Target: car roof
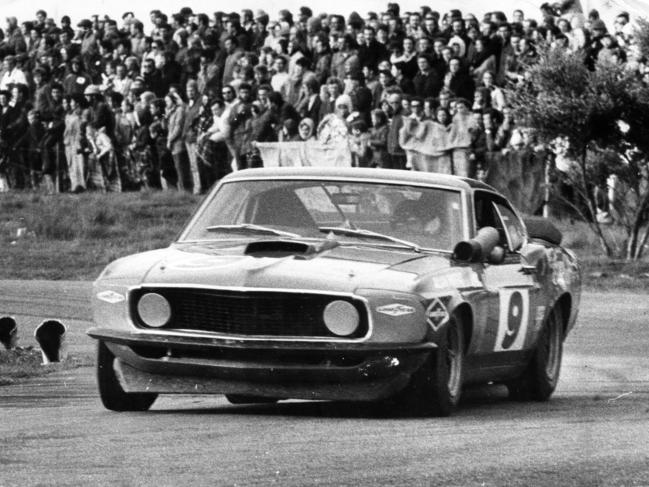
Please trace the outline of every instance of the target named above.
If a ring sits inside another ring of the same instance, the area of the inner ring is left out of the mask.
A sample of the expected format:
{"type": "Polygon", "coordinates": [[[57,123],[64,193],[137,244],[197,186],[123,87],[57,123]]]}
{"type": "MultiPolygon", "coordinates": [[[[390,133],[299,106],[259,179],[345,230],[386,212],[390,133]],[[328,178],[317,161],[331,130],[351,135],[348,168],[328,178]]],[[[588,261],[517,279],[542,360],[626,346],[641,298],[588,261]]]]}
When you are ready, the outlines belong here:
{"type": "Polygon", "coordinates": [[[281,167],[248,169],[234,172],[224,178],[224,182],[231,179],[246,180],[273,178],[287,178],[303,177],[307,179],[311,177],[318,178],[346,178],[363,180],[370,179],[389,183],[422,184],[441,185],[454,188],[467,190],[474,189],[482,189],[497,192],[493,187],[479,181],[468,178],[437,173],[389,169],[367,168],[333,167],[301,167],[281,167]]]}

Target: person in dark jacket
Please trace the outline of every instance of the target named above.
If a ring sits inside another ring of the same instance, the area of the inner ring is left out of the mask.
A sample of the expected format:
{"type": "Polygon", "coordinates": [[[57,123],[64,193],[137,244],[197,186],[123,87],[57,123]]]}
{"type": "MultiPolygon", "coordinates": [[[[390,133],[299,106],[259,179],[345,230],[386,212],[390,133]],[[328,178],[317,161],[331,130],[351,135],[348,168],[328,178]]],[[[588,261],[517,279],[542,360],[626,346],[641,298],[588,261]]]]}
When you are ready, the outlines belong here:
{"type": "Polygon", "coordinates": [[[201,183],[200,167],[197,156],[197,134],[199,118],[201,109],[200,96],[198,90],[198,83],[194,80],[188,80],[186,87],[186,91],[187,101],[182,135],[190,162],[190,169],[193,186],[192,190],[194,194],[200,194],[202,188],[201,183]]]}
{"type": "Polygon", "coordinates": [[[426,54],[420,54],[417,58],[418,72],[413,79],[414,91],[415,95],[422,98],[437,97],[443,85],[441,76],[432,68],[429,56],[426,54]]]}
{"type": "Polygon", "coordinates": [[[455,97],[470,100],[474,99],[475,87],[473,79],[463,67],[460,58],[454,56],[449,63],[449,71],[445,77],[444,83],[446,87],[452,91],[455,97]]]}
{"type": "Polygon", "coordinates": [[[149,58],[144,60],[143,65],[143,70],[142,79],[145,91],[151,91],[159,98],[163,97],[169,87],[165,83],[159,70],[155,66],[154,60],[149,58]]]}
{"type": "Polygon", "coordinates": [[[383,60],[389,58],[389,54],[386,46],[380,43],[376,39],[376,32],[374,28],[368,25],[363,28],[364,43],[359,48],[358,55],[361,66],[370,65],[375,72],[378,68],[378,63],[383,60]]]}

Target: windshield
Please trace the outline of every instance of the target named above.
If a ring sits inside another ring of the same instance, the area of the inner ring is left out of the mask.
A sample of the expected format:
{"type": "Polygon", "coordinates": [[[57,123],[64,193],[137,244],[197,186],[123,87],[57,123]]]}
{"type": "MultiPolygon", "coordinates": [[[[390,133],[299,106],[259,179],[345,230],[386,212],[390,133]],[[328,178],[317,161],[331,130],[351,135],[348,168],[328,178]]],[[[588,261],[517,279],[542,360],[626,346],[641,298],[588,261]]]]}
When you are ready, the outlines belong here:
{"type": "Polygon", "coordinates": [[[460,192],[456,190],[382,183],[312,180],[246,180],[229,182],[222,185],[181,236],[180,241],[211,241],[227,239],[260,239],[275,235],[279,238],[329,238],[347,243],[433,249],[449,251],[463,238],[463,217],[460,192]]]}

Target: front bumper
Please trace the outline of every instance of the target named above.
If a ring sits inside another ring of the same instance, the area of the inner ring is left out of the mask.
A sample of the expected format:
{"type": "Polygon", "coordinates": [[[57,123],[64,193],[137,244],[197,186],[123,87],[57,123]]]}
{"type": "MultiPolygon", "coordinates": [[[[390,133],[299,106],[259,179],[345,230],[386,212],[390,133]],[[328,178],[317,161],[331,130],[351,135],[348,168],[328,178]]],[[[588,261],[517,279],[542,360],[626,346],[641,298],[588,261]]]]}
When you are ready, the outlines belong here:
{"type": "Polygon", "coordinates": [[[211,338],[149,333],[133,333],[102,328],[93,328],[87,332],[92,337],[104,342],[116,357],[116,370],[122,386],[127,392],[243,394],[264,397],[310,399],[369,401],[387,398],[405,387],[413,373],[419,369],[437,346],[433,343],[404,344],[400,343],[385,343],[379,344],[357,343],[299,342],[211,338]]]}

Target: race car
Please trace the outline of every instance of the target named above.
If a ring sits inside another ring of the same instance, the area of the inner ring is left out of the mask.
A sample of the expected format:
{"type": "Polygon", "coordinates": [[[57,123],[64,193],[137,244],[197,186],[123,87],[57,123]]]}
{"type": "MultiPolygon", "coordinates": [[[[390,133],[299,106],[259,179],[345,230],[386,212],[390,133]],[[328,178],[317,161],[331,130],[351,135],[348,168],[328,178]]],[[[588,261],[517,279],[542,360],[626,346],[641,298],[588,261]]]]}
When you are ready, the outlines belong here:
{"type": "Polygon", "coordinates": [[[513,399],[549,400],[559,380],[563,342],[574,325],[580,301],[581,271],[574,254],[560,246],[562,235],[547,219],[523,220],[506,198],[484,183],[465,178],[424,172],[354,168],[279,167],[238,171],[222,179],[206,197],[175,242],[166,248],[120,258],[107,266],[93,285],[94,327],[87,333],[97,340],[97,381],[103,406],[114,411],[148,410],[159,394],[223,394],[233,403],[271,402],[289,399],[371,402],[390,411],[442,416],[449,415],[458,406],[464,386],[483,383],[504,383],[513,399]]]}

